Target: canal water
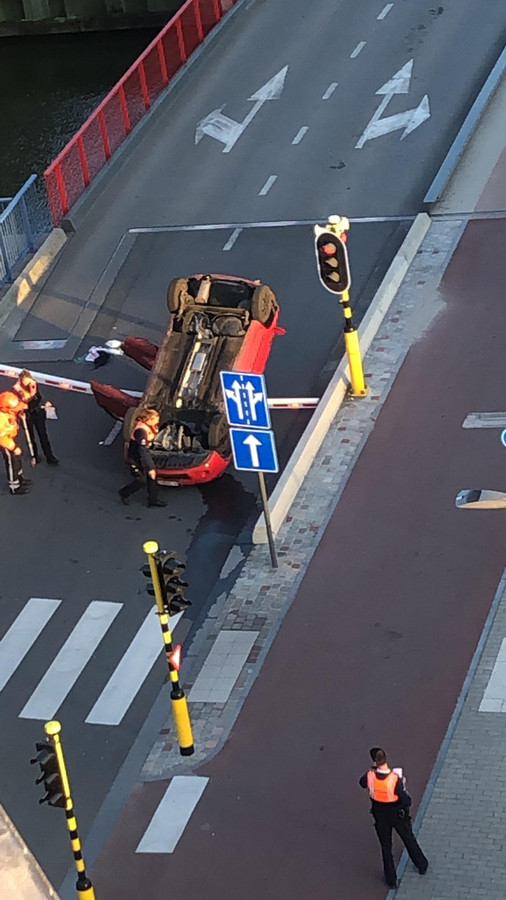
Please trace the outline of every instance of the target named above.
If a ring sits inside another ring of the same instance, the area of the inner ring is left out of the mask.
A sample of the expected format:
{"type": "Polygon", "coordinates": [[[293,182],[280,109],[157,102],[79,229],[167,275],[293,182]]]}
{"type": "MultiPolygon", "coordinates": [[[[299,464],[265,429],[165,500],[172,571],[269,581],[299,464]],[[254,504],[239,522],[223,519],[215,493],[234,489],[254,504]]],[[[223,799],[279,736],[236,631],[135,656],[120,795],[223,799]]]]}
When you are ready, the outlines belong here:
{"type": "Polygon", "coordinates": [[[43,171],[156,34],[154,29],[0,38],[0,196],[13,196],[32,172],[42,176],[43,171]]]}

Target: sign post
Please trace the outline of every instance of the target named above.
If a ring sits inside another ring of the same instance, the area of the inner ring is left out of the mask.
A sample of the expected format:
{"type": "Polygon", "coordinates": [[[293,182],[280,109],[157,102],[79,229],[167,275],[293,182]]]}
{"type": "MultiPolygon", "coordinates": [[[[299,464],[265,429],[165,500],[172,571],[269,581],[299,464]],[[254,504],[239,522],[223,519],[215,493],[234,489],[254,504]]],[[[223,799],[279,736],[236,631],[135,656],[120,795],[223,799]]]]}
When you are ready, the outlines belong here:
{"type": "Polygon", "coordinates": [[[277,568],[278,564],[272,530],[264,472],[277,472],[279,468],[274,436],[271,425],[265,381],[263,375],[259,374],[221,371],[220,375],[226,410],[235,468],[242,471],[254,471],[258,473],[260,492],[265,521],[272,567],[277,568]]]}

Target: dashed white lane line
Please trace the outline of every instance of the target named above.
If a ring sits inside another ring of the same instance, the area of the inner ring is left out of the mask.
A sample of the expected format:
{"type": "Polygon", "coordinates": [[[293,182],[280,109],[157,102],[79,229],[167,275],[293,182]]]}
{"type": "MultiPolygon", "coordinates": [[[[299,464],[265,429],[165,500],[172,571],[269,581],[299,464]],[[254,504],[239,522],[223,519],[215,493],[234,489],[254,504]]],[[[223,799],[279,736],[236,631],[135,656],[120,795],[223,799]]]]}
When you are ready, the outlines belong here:
{"type": "Polygon", "coordinates": [[[174,776],[171,781],[153,817],[136,850],[137,853],[172,853],[176,846],[209,780],[208,777],[192,776],[174,776]]]}
{"type": "Polygon", "coordinates": [[[304,126],[302,127],[301,127],[296,135],[292,141],[292,145],[295,145],[299,143],[308,130],[308,126],[304,126]]]}
{"type": "Polygon", "coordinates": [[[114,441],[122,429],[123,422],[119,420],[115,422],[115,423],[106,437],[103,441],[99,442],[101,446],[110,446],[114,441]]]}
{"type": "Polygon", "coordinates": [[[271,175],[267,180],[262,188],[259,193],[259,196],[263,196],[266,195],[278,177],[277,175],[271,175]]]}
{"type": "Polygon", "coordinates": [[[224,245],[222,249],[224,251],[229,251],[234,245],[236,241],[243,229],[241,228],[235,228],[229,238],[224,245]]]}
{"type": "Polygon", "coordinates": [[[325,92],[322,96],[322,100],[326,100],[330,98],[330,97],[338,86],[338,82],[334,82],[329,85],[329,86],[325,92]]]}
{"type": "Polygon", "coordinates": [[[488,683],[479,706],[479,711],[484,712],[497,712],[502,713],[506,712],[506,637],[502,642],[488,683]]]}
{"type": "Polygon", "coordinates": [[[385,6],[377,17],[377,20],[383,20],[388,14],[392,8],[394,4],[393,3],[389,3],[385,5],[385,6]]]}
{"type": "Polygon", "coordinates": [[[5,686],[44,628],[60,604],[60,600],[41,598],[31,598],[21,611],[0,642],[0,691],[5,686]]]}
{"type": "Polygon", "coordinates": [[[353,59],[357,57],[364,47],[365,47],[366,43],[365,41],[360,41],[357,45],[353,51],[350,55],[350,58],[353,59]]]}

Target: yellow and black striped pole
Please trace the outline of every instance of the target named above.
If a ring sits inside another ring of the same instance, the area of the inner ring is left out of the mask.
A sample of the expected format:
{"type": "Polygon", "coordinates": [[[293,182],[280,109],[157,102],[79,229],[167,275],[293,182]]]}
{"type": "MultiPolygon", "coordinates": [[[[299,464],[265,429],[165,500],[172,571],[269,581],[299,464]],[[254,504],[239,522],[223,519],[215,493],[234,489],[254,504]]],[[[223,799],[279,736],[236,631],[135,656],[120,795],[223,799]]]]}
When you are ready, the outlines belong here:
{"type": "MultiPolygon", "coordinates": [[[[350,372],[350,378],[353,395],[359,397],[367,394],[367,389],[364,378],[361,354],[357,329],[354,327],[352,318],[353,314],[350,306],[349,289],[339,293],[345,321],[344,328],[344,337],[350,372]]],[[[327,230],[338,236],[343,244],[343,251],[347,260],[346,239],[350,224],[346,217],[335,215],[328,217],[327,230]]]]}
{"type": "Polygon", "coordinates": [[[342,306],[345,320],[344,331],[345,346],[349,365],[352,390],[354,396],[363,396],[368,393],[364,378],[362,361],[357,330],[353,325],[352,316],[352,310],[349,304],[349,291],[344,291],[341,295],[340,301],[342,306]]]}
{"type": "Polygon", "coordinates": [[[157,541],[148,541],[143,544],[143,549],[148,558],[157,609],[161,627],[171,686],[170,696],[180,753],[184,756],[192,755],[194,751],[193,737],[187,702],[184,692],[179,682],[178,672],[170,660],[173,649],[169,615],[169,604],[165,595],[162,564],[157,556],[159,549],[157,541]]]}
{"type": "Polygon", "coordinates": [[[77,825],[66,766],[60,737],[61,725],[59,721],[53,720],[46,723],[44,727],[45,732],[52,742],[58,767],[62,790],[65,800],[65,808],[66,822],[72,848],[77,875],[76,887],[78,900],[95,900],[95,893],[91,882],[86,874],[80,839],[78,833],[77,825]]]}

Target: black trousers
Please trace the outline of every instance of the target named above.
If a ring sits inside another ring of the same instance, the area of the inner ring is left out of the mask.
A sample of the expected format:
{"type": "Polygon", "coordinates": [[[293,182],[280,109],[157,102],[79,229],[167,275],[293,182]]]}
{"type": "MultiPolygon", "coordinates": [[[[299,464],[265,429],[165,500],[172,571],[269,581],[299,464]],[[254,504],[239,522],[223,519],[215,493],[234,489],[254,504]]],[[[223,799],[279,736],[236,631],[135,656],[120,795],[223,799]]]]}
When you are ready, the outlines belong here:
{"type": "Polygon", "coordinates": [[[378,804],[372,813],[374,818],[375,828],[381,847],[385,879],[389,885],[393,886],[396,881],[396,870],[392,853],[392,831],[395,830],[403,842],[411,860],[419,871],[425,871],[428,866],[428,862],[412,831],[411,818],[406,810],[404,819],[399,817],[399,808],[394,804],[378,804]]]}
{"type": "Polygon", "coordinates": [[[54,454],[47,434],[46,423],[46,412],[42,408],[26,413],[27,426],[33,446],[36,460],[39,461],[39,456],[37,443],[35,437],[35,432],[37,433],[42,450],[47,460],[54,459],[54,454]]]}
{"type": "Polygon", "coordinates": [[[119,490],[120,496],[126,499],[146,485],[149,504],[156,502],[158,496],[157,483],[155,479],[150,478],[147,473],[132,469],[132,474],[134,474],[134,479],[119,490]]]}
{"type": "Polygon", "coordinates": [[[20,479],[22,475],[22,459],[21,455],[16,455],[12,452],[2,447],[2,452],[4,460],[10,492],[13,493],[20,487],[20,479]]]}

